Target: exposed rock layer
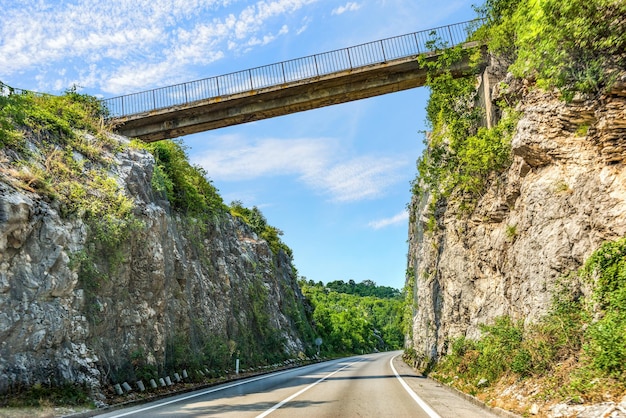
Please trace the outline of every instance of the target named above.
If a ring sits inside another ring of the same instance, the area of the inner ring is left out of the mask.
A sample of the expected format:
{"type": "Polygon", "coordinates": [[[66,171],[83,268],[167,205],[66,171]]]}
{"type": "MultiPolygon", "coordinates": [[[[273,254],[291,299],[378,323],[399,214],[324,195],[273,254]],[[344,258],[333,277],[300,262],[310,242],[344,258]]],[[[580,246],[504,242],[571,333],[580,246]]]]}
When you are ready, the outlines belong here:
{"type": "Polygon", "coordinates": [[[512,140],[513,163],[508,170],[492,180],[486,192],[478,201],[477,209],[468,217],[459,213],[453,201],[438,203],[435,215],[438,227],[435,232],[423,232],[428,216],[426,201],[413,200],[409,239],[409,268],[414,269],[416,280],[415,294],[416,308],[413,325],[413,346],[424,359],[432,359],[445,352],[451,340],[462,335],[474,338],[479,336],[479,324],[492,322],[496,316],[506,315],[531,322],[546,312],[558,279],[581,266],[585,259],[605,241],[623,237],[626,233],[626,99],[626,76],[607,95],[593,99],[576,98],[569,105],[551,94],[530,89],[509,77],[506,81],[515,94],[523,98],[517,108],[521,116],[512,140]]]}
{"type": "MultiPolygon", "coordinates": [[[[301,338],[287,310],[299,306],[301,296],[288,257],[282,251],[274,255],[266,241],[261,239],[243,222],[226,214],[216,215],[206,228],[172,212],[167,202],[154,193],[150,183],[155,161],[147,152],[128,149],[113,156],[112,174],[135,201],[135,214],[143,225],[122,248],[123,260],[87,290],[79,277],[76,258],[87,249],[89,231],[81,218],[60,216],[58,206],[35,193],[26,192],[12,186],[7,174],[11,172],[5,158],[0,183],[0,391],[18,385],[70,382],[85,383],[95,388],[122,376],[131,359],[164,368],[168,360],[168,346],[196,344],[199,349],[212,338],[230,342],[239,341],[254,321],[251,305],[262,303],[269,327],[279,331],[283,345],[274,347],[275,352],[296,353],[304,348],[301,338]]],[[[103,254],[100,260],[94,260],[105,272],[110,254],[103,254]]]]}

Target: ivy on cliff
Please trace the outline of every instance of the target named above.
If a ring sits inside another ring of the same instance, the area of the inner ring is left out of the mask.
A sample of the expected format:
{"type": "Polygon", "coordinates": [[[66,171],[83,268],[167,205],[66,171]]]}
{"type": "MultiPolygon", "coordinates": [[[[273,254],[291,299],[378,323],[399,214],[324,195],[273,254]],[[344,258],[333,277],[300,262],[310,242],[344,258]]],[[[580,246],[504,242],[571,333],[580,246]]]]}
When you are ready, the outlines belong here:
{"type": "MultiPolygon", "coordinates": [[[[428,224],[429,229],[434,228],[434,207],[440,199],[447,199],[455,195],[460,208],[468,212],[472,210],[477,198],[484,190],[491,175],[504,169],[510,162],[510,139],[517,119],[514,112],[506,111],[495,127],[488,129],[481,126],[484,115],[482,109],[477,105],[478,100],[475,77],[454,77],[449,68],[468,52],[461,48],[443,49],[446,45],[440,44],[440,57],[435,61],[429,61],[423,58],[421,63],[429,69],[426,84],[430,90],[430,97],[427,107],[427,121],[431,129],[426,140],[427,149],[417,162],[418,175],[413,184],[413,193],[418,196],[423,196],[427,191],[431,196],[431,220],[428,224]]],[[[480,56],[474,55],[471,59],[477,63],[480,56]]],[[[435,45],[439,42],[434,39],[431,44],[435,45]]]]}
{"type": "Polygon", "coordinates": [[[63,217],[81,216],[89,227],[90,239],[107,254],[113,254],[112,260],[119,260],[120,244],[128,238],[131,231],[140,226],[132,212],[134,205],[108,171],[111,154],[121,146],[109,138],[103,119],[106,113],[94,97],[77,93],[74,87],[61,96],[41,95],[28,92],[0,96],[0,144],[14,151],[12,164],[3,170],[4,178],[16,187],[39,194],[48,200],[58,202],[63,217]],[[24,139],[28,136],[35,147],[26,147],[24,139]]]}
{"type": "MultiPolygon", "coordinates": [[[[576,93],[596,94],[608,90],[619,71],[626,67],[626,3],[619,0],[573,0],[566,3],[556,0],[537,1],[487,0],[477,11],[488,22],[470,37],[486,42],[490,51],[505,58],[512,63],[509,69],[515,76],[528,79],[541,89],[558,88],[565,100],[571,100],[576,93]]],[[[431,129],[427,139],[427,150],[418,161],[418,175],[413,184],[413,194],[420,195],[427,191],[431,196],[431,215],[438,201],[455,196],[460,208],[471,212],[477,197],[482,193],[490,177],[506,168],[509,163],[510,139],[518,117],[510,108],[516,103],[510,103],[500,109],[503,116],[495,127],[488,129],[480,126],[481,115],[476,103],[476,83],[472,77],[454,78],[448,68],[465,52],[460,47],[449,49],[436,38],[430,44],[441,49],[440,58],[434,62],[421,57],[422,63],[430,69],[427,82],[431,95],[427,108],[427,120],[431,129]]],[[[435,223],[432,215],[426,228],[434,229],[435,223]]]]}

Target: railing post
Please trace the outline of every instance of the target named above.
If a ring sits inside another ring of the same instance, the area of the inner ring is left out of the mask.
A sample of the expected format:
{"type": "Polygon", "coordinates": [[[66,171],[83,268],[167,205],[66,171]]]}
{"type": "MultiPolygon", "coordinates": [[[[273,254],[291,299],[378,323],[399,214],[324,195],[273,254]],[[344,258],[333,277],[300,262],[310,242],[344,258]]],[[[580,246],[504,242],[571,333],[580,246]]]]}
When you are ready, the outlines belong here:
{"type": "Polygon", "coordinates": [[[417,33],[414,32],[413,34],[414,36],[416,46],[417,50],[416,51],[418,55],[420,52],[419,41],[418,43],[417,33]]]}
{"type": "Polygon", "coordinates": [[[319,78],[319,71],[316,56],[317,58],[317,55],[313,55],[316,71],[316,74],[319,78]]]}
{"type": "Polygon", "coordinates": [[[283,83],[286,83],[286,79],[284,66],[284,62],[285,61],[281,62],[281,66],[283,78],[283,83]]]}
{"type": "Polygon", "coordinates": [[[157,108],[156,101],[155,89],[152,90],[153,102],[153,109],[156,109],[157,108]]]}
{"type": "Polygon", "coordinates": [[[383,62],[386,62],[387,61],[385,53],[383,41],[381,40],[380,42],[381,48],[383,55],[383,62]]]}
{"type": "Polygon", "coordinates": [[[350,51],[349,48],[344,49],[346,50],[348,58],[350,69],[353,69],[350,55],[350,51]]]}
{"type": "Polygon", "coordinates": [[[250,82],[250,90],[254,90],[252,76],[251,70],[248,70],[250,82]]]}
{"type": "Polygon", "coordinates": [[[219,81],[219,77],[215,77],[216,84],[217,90],[217,96],[221,96],[220,91],[219,81]]]}
{"type": "Polygon", "coordinates": [[[451,30],[450,25],[447,26],[450,38],[450,47],[453,47],[454,45],[454,41],[451,30]]]}
{"type": "Polygon", "coordinates": [[[189,101],[188,102],[187,87],[187,83],[184,83],[183,85],[184,89],[185,103],[186,105],[189,101]]]}

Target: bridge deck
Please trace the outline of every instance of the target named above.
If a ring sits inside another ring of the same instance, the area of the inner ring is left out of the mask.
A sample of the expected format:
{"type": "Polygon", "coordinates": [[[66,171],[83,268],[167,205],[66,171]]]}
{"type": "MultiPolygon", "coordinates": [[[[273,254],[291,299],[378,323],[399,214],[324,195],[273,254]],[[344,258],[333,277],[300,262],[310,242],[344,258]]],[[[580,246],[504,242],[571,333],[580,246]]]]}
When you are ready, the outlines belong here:
{"type": "MultiPolygon", "coordinates": [[[[417,55],[426,54],[429,59],[436,59],[437,53],[427,40],[436,38],[443,41],[450,47],[462,44],[466,47],[474,47],[475,43],[464,43],[469,33],[476,29],[481,21],[470,21],[329,52],[211,78],[104,100],[118,133],[151,142],[321,107],[422,86],[426,79],[426,72],[417,62],[417,55]]],[[[451,68],[454,75],[461,75],[469,69],[469,60],[465,57],[451,68]]]]}

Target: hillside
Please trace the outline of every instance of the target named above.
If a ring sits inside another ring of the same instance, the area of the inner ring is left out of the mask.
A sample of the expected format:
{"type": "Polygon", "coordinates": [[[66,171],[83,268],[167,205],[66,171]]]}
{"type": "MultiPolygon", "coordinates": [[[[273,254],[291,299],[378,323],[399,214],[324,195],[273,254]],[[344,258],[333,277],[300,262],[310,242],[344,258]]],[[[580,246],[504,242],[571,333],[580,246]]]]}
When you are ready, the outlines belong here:
{"type": "Polygon", "coordinates": [[[345,283],[341,280],[331,281],[325,285],[320,282],[300,280],[300,286],[309,306],[309,317],[316,330],[320,344],[319,350],[322,355],[343,355],[395,350],[401,349],[404,343],[403,330],[403,318],[404,302],[399,291],[387,286],[377,286],[371,279],[356,284],[352,279],[345,283]]]}
{"type": "Polygon", "coordinates": [[[115,384],[139,381],[188,374],[187,381],[204,381],[207,369],[214,378],[235,369],[235,359],[240,358],[242,370],[269,365],[313,353],[313,331],[306,318],[290,250],[279,239],[279,230],[268,225],[259,210],[226,205],[202,170],[189,164],[182,144],[168,141],[146,146],[112,134],[103,121],[102,109],[94,98],[69,91],[62,97],[14,93],[0,96],[0,302],[0,392],[5,402],[34,387],[45,398],[58,387],[74,386],[103,403],[115,384]]]}
{"type": "Polygon", "coordinates": [[[607,410],[622,402],[626,387],[626,341],[624,243],[626,232],[626,178],[624,144],[626,137],[626,38],[626,6],[621,1],[517,2],[490,0],[479,10],[488,22],[474,36],[488,44],[490,62],[482,81],[489,80],[491,101],[496,105],[497,123],[488,130],[484,125],[475,77],[455,80],[445,73],[433,74],[428,81],[432,93],[427,112],[432,129],[427,139],[427,150],[419,161],[410,213],[408,286],[413,292],[413,320],[407,359],[436,377],[497,406],[528,414],[544,416],[566,416],[586,410],[584,404],[606,403],[607,410]]]}

